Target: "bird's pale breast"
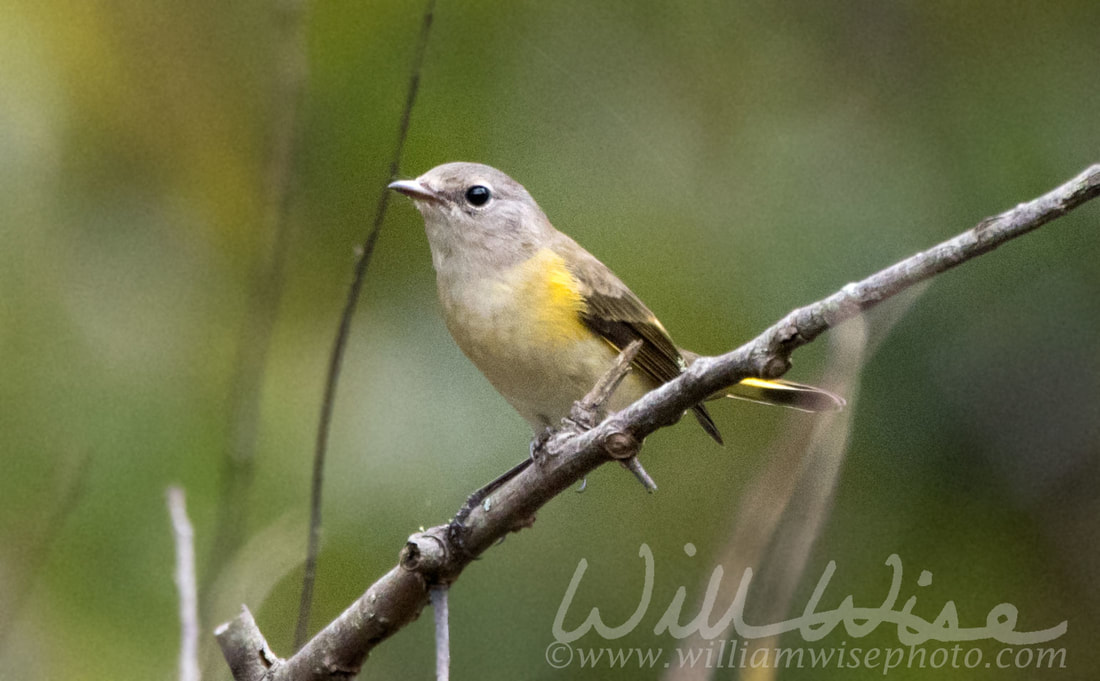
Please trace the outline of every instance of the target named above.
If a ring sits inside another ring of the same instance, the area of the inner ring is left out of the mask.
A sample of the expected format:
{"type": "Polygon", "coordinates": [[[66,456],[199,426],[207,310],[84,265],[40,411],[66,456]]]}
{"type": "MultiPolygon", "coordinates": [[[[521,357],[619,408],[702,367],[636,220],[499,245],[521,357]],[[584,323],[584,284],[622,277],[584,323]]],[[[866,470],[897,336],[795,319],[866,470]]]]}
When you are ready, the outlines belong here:
{"type": "MultiPolygon", "coordinates": [[[[494,386],[537,431],[557,423],[566,416],[572,403],[583,396],[607,369],[618,352],[584,324],[581,318],[585,302],[561,256],[546,248],[527,261],[512,268],[487,276],[466,277],[459,273],[440,273],[439,289],[445,320],[458,345],[494,386]]],[[[620,388],[611,406],[616,409],[643,395],[648,387],[640,377],[631,374],[620,388]]]]}

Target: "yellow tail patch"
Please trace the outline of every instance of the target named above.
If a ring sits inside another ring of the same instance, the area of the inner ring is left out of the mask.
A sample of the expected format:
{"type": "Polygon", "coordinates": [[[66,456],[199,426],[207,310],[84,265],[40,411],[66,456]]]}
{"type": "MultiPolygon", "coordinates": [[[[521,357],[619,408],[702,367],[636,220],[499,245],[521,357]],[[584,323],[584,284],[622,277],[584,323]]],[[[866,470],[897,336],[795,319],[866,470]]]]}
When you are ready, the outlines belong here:
{"type": "Polygon", "coordinates": [[[748,378],[733,386],[725,396],[732,398],[751,401],[765,404],[782,406],[802,411],[812,412],[833,411],[843,408],[846,402],[843,398],[829,391],[812,386],[783,380],[767,380],[755,378],[748,378]]]}

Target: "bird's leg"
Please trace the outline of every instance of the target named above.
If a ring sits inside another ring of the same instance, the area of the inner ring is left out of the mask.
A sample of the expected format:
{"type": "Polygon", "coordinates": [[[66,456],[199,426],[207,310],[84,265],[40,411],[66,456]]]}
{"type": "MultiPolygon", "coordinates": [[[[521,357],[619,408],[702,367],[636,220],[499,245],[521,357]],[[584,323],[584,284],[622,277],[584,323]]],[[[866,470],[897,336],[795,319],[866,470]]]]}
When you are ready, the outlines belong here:
{"type": "MultiPolygon", "coordinates": [[[[635,340],[623,349],[613,365],[582,400],[574,404],[569,416],[562,420],[565,428],[579,432],[592,428],[601,418],[607,402],[620,383],[630,370],[630,365],[642,346],[641,340],[635,340]]],[[[465,536],[467,529],[464,523],[471,512],[491,494],[530,466],[532,462],[542,464],[550,454],[545,447],[558,430],[548,427],[532,439],[529,450],[529,458],[517,464],[500,476],[470,495],[448,525],[448,534],[450,542],[466,554],[465,536]]],[[[637,471],[645,472],[634,458],[629,467],[651,491],[655,488],[651,480],[647,483],[637,471]]]]}

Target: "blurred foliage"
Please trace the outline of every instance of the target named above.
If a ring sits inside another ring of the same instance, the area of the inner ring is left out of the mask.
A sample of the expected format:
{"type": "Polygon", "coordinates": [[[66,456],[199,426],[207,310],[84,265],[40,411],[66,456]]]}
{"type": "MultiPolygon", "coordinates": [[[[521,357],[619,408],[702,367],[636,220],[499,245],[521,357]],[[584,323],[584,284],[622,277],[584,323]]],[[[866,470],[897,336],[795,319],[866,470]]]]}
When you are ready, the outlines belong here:
{"type": "MultiPolygon", "coordinates": [[[[1100,158],[1100,4],[1087,0],[1040,3],[835,1],[822,3],[440,2],[402,168],[410,177],[449,160],[477,160],[503,168],[528,187],[554,222],[615,268],[687,347],[712,354],[742,343],[780,315],[1052,187],[1100,158]]],[[[281,31],[271,2],[4,2],[0,44],[0,678],[172,678],[178,631],[165,486],[186,487],[202,566],[208,563],[232,427],[230,395],[239,350],[257,341],[244,333],[251,280],[274,238],[262,229],[263,187],[275,114],[281,31]]],[[[864,366],[851,437],[833,508],[791,607],[797,615],[828,560],[838,567],[823,605],[878,604],[890,583],[885,557],[898,552],[908,569],[901,600],[917,593],[916,574],[933,572],[913,611],[931,619],[952,599],[965,626],[979,626],[997,602],[1019,607],[1021,632],[1068,622],[1066,670],[917,670],[904,678],[1085,678],[1098,663],[1100,336],[1099,208],[1095,204],[933,282],[864,366]]],[[[208,630],[247,600],[277,652],[288,654],[301,570],[312,445],[326,361],[354,259],[386,175],[420,17],[418,3],[336,1],[308,7],[308,79],[290,213],[291,257],[262,389],[255,475],[240,523],[251,543],[232,563],[203,615],[208,630]]],[[[526,454],[528,428],[460,355],[440,322],[421,219],[405,202],[393,202],[356,318],[333,424],[314,627],[327,622],[391,564],[408,533],[446,520],[468,492],[526,454]]],[[[765,465],[769,444],[799,416],[742,403],[713,409],[730,445],[720,450],[688,422],[650,438],[644,461],[662,489],[649,497],[616,466],[596,472],[583,495],[566,494],[468,572],[451,594],[455,677],[638,678],[638,671],[553,669],[543,660],[557,606],[581,557],[591,564],[566,624],[577,626],[593,604],[618,623],[634,610],[642,580],[639,544],[649,543],[657,559],[654,607],[634,635],[610,645],[591,635],[577,645],[675,646],[651,628],[679,585],[697,602],[724,546],[740,492],[765,465]]],[[[374,652],[363,678],[432,678],[430,616],[374,652]]],[[[813,381],[825,367],[824,342],[797,354],[793,379],[813,381]]],[[[872,678],[882,670],[784,671],[779,679],[872,678]]],[[[827,645],[898,645],[886,624],[864,641],[834,631],[827,645]]],[[[207,637],[209,679],[228,676],[207,637]]]]}

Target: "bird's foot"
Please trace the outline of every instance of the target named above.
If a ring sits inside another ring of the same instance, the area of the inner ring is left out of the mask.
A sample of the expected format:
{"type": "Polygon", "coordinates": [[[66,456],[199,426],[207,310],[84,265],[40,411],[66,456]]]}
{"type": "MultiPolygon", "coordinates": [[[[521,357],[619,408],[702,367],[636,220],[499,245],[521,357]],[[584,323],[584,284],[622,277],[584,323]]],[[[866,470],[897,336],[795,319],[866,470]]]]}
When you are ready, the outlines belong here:
{"type": "Polygon", "coordinates": [[[547,447],[552,437],[556,434],[557,430],[551,427],[547,427],[533,438],[530,443],[529,450],[530,461],[534,462],[539,465],[543,465],[548,457],[551,455],[547,447]]]}

